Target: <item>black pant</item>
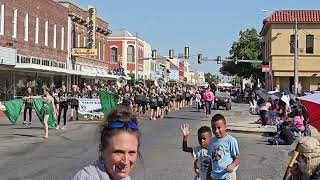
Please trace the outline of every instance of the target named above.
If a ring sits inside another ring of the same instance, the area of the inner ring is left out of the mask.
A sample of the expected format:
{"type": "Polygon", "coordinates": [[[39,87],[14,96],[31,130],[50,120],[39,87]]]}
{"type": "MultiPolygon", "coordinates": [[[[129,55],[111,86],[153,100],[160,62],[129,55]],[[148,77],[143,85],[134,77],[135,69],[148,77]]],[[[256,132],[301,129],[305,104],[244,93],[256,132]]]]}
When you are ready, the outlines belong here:
{"type": "Polygon", "coordinates": [[[64,121],[64,125],[66,125],[66,118],[68,107],[67,105],[61,104],[59,106],[58,123],[58,126],[60,124],[60,120],[62,112],[63,109],[64,114],[63,115],[64,121]]]}
{"type": "Polygon", "coordinates": [[[26,121],[26,118],[27,110],[29,110],[29,121],[31,124],[32,116],[32,107],[29,107],[25,106],[24,111],[24,121],[26,121]]]}
{"type": "Polygon", "coordinates": [[[267,111],[265,110],[261,110],[259,111],[261,120],[263,126],[266,126],[268,122],[268,118],[266,117],[267,111]]]}

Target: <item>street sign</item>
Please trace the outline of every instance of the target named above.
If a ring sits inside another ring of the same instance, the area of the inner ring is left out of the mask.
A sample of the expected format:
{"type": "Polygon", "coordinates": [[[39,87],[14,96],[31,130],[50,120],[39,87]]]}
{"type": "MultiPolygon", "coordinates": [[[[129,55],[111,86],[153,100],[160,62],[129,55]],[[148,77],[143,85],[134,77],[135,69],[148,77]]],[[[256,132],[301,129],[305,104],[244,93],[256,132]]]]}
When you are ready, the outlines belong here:
{"type": "Polygon", "coordinates": [[[80,48],[79,48],[72,48],[72,56],[97,56],[97,49],[80,48]]]}
{"type": "Polygon", "coordinates": [[[262,71],[263,72],[269,72],[270,70],[269,64],[263,64],[261,65],[262,71]]]}

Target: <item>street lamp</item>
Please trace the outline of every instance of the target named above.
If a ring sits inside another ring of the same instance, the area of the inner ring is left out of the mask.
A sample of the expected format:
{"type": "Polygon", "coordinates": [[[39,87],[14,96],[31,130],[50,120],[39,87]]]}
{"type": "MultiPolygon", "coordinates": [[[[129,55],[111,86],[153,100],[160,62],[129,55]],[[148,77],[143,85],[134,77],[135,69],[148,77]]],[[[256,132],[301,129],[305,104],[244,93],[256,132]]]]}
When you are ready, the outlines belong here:
{"type": "MultiPolygon", "coordinates": [[[[278,11],[285,14],[289,16],[294,19],[295,26],[294,27],[294,34],[295,38],[294,47],[294,90],[293,90],[296,95],[298,92],[298,84],[299,80],[298,73],[298,23],[297,18],[288,13],[284,11],[278,11]]],[[[260,10],[263,12],[269,12],[269,10],[260,10]]]]}

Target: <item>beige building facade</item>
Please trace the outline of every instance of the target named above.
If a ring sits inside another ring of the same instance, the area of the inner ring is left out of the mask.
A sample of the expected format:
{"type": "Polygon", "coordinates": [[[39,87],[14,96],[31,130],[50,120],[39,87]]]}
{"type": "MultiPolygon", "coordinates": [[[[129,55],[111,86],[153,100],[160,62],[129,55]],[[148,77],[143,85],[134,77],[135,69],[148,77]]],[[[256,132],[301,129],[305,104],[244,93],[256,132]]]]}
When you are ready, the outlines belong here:
{"type": "Polygon", "coordinates": [[[266,72],[266,88],[270,90],[280,89],[281,90],[287,90],[291,91],[294,83],[294,21],[297,17],[298,27],[298,69],[299,83],[298,90],[316,90],[319,88],[320,80],[320,11],[308,10],[295,10],[293,11],[275,11],[268,17],[264,21],[263,27],[260,33],[263,39],[263,55],[265,61],[269,62],[270,68],[269,72],[266,72]]]}

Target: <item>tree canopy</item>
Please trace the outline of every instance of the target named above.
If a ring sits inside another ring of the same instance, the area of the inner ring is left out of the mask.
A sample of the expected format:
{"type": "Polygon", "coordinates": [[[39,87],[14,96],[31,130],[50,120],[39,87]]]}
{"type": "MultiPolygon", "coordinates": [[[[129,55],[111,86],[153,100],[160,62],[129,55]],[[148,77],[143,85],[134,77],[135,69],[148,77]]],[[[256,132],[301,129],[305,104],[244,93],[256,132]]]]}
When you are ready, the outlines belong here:
{"type": "MultiPolygon", "coordinates": [[[[231,57],[230,58],[234,59],[236,58],[240,60],[240,59],[251,60],[262,60],[262,41],[256,30],[257,29],[251,28],[253,29],[247,29],[244,31],[240,31],[239,34],[239,39],[238,41],[234,41],[229,51],[229,53],[231,57]]],[[[233,62],[224,62],[223,61],[221,69],[220,67],[220,72],[225,75],[237,75],[245,78],[252,77],[255,79],[263,77],[263,75],[261,71],[261,65],[258,63],[245,63],[239,62],[236,64],[233,62]]]]}

